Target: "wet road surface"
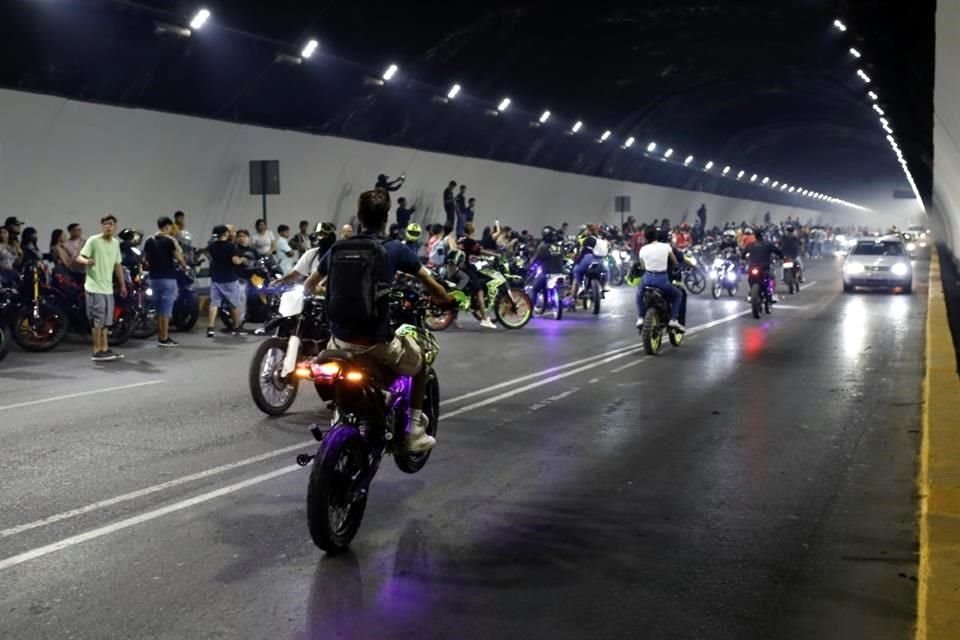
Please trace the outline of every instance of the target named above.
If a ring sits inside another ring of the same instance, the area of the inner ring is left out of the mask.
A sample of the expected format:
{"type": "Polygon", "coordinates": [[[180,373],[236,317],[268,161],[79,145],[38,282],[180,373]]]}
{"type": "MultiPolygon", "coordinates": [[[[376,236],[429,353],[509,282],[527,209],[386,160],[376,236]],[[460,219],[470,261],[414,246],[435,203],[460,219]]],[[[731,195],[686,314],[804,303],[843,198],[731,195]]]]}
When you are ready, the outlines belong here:
{"type": "Polygon", "coordinates": [[[183,348],[161,351],[150,341],[129,343],[124,361],[94,366],[83,344],[73,343],[48,354],[12,353],[0,367],[0,638],[764,638],[904,638],[915,618],[915,465],[919,436],[927,265],[918,262],[914,295],[842,294],[835,261],[810,264],[808,279],[817,283],[776,306],[771,316],[753,321],[743,300],[691,296],[687,342],[654,358],[643,355],[634,328],[633,290],[613,289],[599,318],[579,311],[558,322],[541,317],[520,331],[484,331],[470,319],[442,334],[438,369],[444,403],[439,445],[424,471],[407,477],[387,459],[373,485],[363,525],[349,554],[327,558],[312,545],[306,528],[304,499],[308,471],[293,468],[295,454],[311,450],[306,424],[328,416],[317,396],[305,386],[289,415],[270,420],[255,409],[247,391],[247,367],[258,338],[179,336],[183,348]]]}

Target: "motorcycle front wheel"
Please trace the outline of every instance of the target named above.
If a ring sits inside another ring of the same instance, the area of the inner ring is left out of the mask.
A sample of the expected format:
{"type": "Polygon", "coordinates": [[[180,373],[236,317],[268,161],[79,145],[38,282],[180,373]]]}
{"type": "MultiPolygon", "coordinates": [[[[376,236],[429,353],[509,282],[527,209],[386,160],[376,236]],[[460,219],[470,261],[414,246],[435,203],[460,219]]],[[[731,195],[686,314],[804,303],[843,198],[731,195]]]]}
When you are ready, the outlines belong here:
{"type": "MultiPolygon", "coordinates": [[[[431,368],[428,375],[423,411],[429,420],[426,432],[431,436],[436,437],[439,423],[439,384],[435,371],[431,368]]],[[[429,459],[431,451],[416,454],[410,453],[393,455],[397,466],[402,472],[410,474],[420,471],[429,459]]]]}
{"type": "Polygon", "coordinates": [[[684,279],[684,283],[690,293],[698,295],[704,291],[706,287],[706,279],[699,268],[695,268],[690,270],[684,279]]]}
{"type": "Polygon", "coordinates": [[[314,461],[307,489],[307,518],[310,535],[316,546],[330,554],[340,553],[346,550],[360,528],[367,500],[366,493],[358,493],[355,486],[356,478],[361,475],[366,465],[362,437],[357,429],[351,425],[341,424],[330,431],[324,438],[321,449],[314,461]]]}
{"type": "Polygon", "coordinates": [[[713,281],[715,282],[712,287],[712,295],[714,299],[719,299],[721,293],[723,289],[723,284],[719,277],[713,281]]]}
{"type": "Polygon", "coordinates": [[[428,327],[432,331],[443,331],[450,327],[458,315],[456,310],[437,311],[429,310],[425,316],[425,321],[428,327]]]}
{"type": "Polygon", "coordinates": [[[9,351],[11,336],[6,326],[0,324],[0,361],[2,361],[9,351]]]}
{"type": "Polygon", "coordinates": [[[679,347],[682,342],[684,337],[684,333],[676,330],[668,328],[668,337],[670,342],[673,347],[679,347]]]}
{"type": "Polygon", "coordinates": [[[643,326],[641,330],[641,337],[645,352],[649,355],[657,355],[662,345],[662,330],[658,315],[655,309],[648,309],[645,314],[643,326]]]}
{"type": "Polygon", "coordinates": [[[64,339],[69,329],[69,320],[67,316],[57,305],[41,300],[38,305],[38,316],[34,317],[33,306],[23,306],[15,313],[11,329],[14,341],[26,351],[43,352],[53,349],[64,339]]]}
{"type": "Polygon", "coordinates": [[[494,300],[494,310],[497,320],[508,329],[518,329],[523,327],[531,320],[533,305],[528,295],[521,289],[501,290],[494,300]]]}
{"type": "Polygon", "coordinates": [[[195,325],[199,318],[199,299],[194,295],[182,296],[175,303],[172,321],[177,330],[183,332],[190,331],[195,325]]]}
{"type": "Polygon", "coordinates": [[[549,294],[553,303],[554,303],[554,316],[557,321],[561,320],[563,316],[563,312],[565,293],[559,289],[555,289],[549,294]]]}
{"type": "Polygon", "coordinates": [[[761,316],[762,306],[761,291],[761,287],[759,283],[751,285],[750,291],[751,299],[752,314],[755,319],[759,319],[761,316]]]}
{"type": "Polygon", "coordinates": [[[113,323],[108,330],[108,344],[111,346],[121,346],[129,340],[135,327],[136,315],[133,311],[128,309],[123,311],[120,316],[114,319],[113,323]]]}
{"type": "Polygon", "coordinates": [[[618,287],[624,284],[625,278],[624,270],[619,264],[614,264],[610,270],[610,283],[614,286],[618,287]]]}
{"type": "Polygon", "coordinates": [[[152,337],[158,333],[158,322],[156,316],[148,313],[143,313],[138,319],[132,333],[132,337],[138,339],[146,339],[152,337]]]}
{"type": "Polygon", "coordinates": [[[260,343],[251,361],[248,374],[248,381],[251,395],[258,409],[268,415],[275,416],[284,414],[293,404],[298,394],[299,384],[297,380],[283,379],[280,375],[288,342],[284,338],[272,337],[260,343]]]}

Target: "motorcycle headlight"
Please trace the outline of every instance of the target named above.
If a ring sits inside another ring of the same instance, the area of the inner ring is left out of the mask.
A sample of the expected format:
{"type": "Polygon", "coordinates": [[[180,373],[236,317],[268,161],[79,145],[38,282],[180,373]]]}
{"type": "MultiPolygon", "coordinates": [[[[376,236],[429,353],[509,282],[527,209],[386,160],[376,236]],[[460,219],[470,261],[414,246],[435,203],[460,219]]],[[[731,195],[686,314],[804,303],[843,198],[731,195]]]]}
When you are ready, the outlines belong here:
{"type": "Polygon", "coordinates": [[[698,263],[696,256],[690,255],[686,257],[689,261],[691,265],[696,266],[698,263]]]}
{"type": "Polygon", "coordinates": [[[723,267],[724,261],[724,260],[720,258],[716,258],[713,262],[713,268],[718,269],[723,267]]]}
{"type": "Polygon", "coordinates": [[[850,262],[845,265],[844,268],[848,274],[855,274],[864,273],[865,269],[864,265],[858,262],[850,262]]]}
{"type": "Polygon", "coordinates": [[[148,296],[148,297],[153,295],[153,289],[148,287],[145,291],[145,295],[148,296]]]}
{"type": "Polygon", "coordinates": [[[730,272],[726,274],[726,278],[729,282],[733,282],[737,280],[737,276],[735,272],[730,272]]]}
{"type": "Polygon", "coordinates": [[[898,263],[893,266],[891,270],[894,275],[901,276],[906,276],[909,272],[909,266],[904,263],[898,263]]]}

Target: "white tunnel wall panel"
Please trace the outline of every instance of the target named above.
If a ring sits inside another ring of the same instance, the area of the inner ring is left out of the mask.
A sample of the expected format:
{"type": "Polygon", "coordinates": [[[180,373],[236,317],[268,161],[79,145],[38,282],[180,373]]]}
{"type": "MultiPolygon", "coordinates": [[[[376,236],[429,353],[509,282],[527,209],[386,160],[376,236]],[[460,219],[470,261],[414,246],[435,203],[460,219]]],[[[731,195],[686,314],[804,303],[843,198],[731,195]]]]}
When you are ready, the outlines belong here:
{"type": "Polygon", "coordinates": [[[451,178],[468,186],[468,195],[477,197],[477,225],[493,224],[493,220],[531,230],[565,221],[574,226],[591,221],[620,222],[614,211],[614,196],[631,195],[632,213],[640,222],[665,217],[676,223],[685,219],[692,222],[701,203],[707,204],[710,225],[730,221],[759,222],[768,210],[775,221],[791,216],[831,223],[882,225],[895,221],[847,210],[828,213],[642,184],[622,182],[483,160],[143,110],[113,107],[0,89],[0,213],[18,216],[37,229],[44,241],[52,229],[76,220],[92,233],[104,212],[117,214],[121,225],[153,231],[157,217],[181,209],[188,213],[187,226],[203,239],[215,224],[230,222],[250,228],[261,213],[261,197],[249,195],[248,160],[279,159],[281,194],[267,197],[270,227],[285,223],[294,228],[298,220],[350,222],[358,193],[372,186],[378,173],[408,175],[406,186],[397,194],[418,205],[416,222],[435,222],[443,219],[441,192],[451,178]]]}
{"type": "Polygon", "coordinates": [[[937,2],[934,107],[934,187],[932,216],[936,224],[944,226],[942,230],[951,249],[956,257],[960,240],[960,70],[960,2],[950,1],[937,2]]]}

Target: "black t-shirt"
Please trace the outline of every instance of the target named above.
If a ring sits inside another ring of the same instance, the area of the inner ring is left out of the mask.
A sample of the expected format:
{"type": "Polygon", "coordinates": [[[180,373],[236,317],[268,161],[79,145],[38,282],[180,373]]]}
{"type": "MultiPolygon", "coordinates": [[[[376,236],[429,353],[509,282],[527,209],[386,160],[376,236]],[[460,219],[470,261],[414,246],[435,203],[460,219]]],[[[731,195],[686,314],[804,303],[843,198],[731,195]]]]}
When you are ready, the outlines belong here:
{"type": "Polygon", "coordinates": [[[208,252],[211,258],[210,271],[211,282],[224,284],[235,282],[238,278],[236,268],[231,258],[240,255],[238,247],[235,243],[224,240],[217,240],[212,242],[208,246],[208,252]]]}
{"type": "Polygon", "coordinates": [[[408,225],[411,218],[415,210],[414,208],[410,208],[398,207],[396,214],[397,220],[397,224],[404,228],[408,225]]]}
{"type": "Polygon", "coordinates": [[[468,256],[473,255],[478,255],[481,253],[482,245],[476,240],[467,236],[460,238],[459,243],[463,250],[468,256]]]}
{"type": "Polygon", "coordinates": [[[534,257],[534,261],[540,263],[543,275],[552,274],[559,274],[563,273],[564,267],[564,263],[562,246],[558,244],[549,243],[541,243],[534,257]]]}
{"type": "Polygon", "coordinates": [[[782,258],[783,254],[780,249],[775,246],[764,241],[755,243],[744,250],[744,257],[747,257],[750,265],[765,266],[769,266],[773,256],[776,255],[782,258]]]}
{"type": "Polygon", "coordinates": [[[801,244],[800,240],[796,236],[790,235],[785,235],[781,240],[781,249],[785,257],[791,258],[795,258],[800,254],[801,244]]]}
{"type": "Polygon", "coordinates": [[[458,211],[464,212],[466,209],[466,200],[464,194],[458,194],[456,198],[456,204],[458,211]]]}
{"type": "Polygon", "coordinates": [[[175,257],[176,245],[173,239],[166,235],[158,234],[148,238],[144,245],[144,255],[148,264],[151,279],[176,279],[177,275],[175,266],[176,262],[175,257]]]}
{"type": "MultiPolygon", "coordinates": [[[[401,242],[396,240],[388,240],[382,243],[386,254],[386,277],[388,282],[392,282],[397,271],[412,275],[417,274],[422,267],[421,263],[414,252],[401,242]]],[[[377,342],[388,342],[393,338],[394,334],[390,326],[389,318],[384,316],[383,321],[372,336],[360,333],[353,327],[339,325],[330,321],[330,332],[336,338],[347,342],[373,340],[377,342]]],[[[317,271],[321,276],[325,276],[329,273],[330,256],[329,250],[318,262],[317,271]]],[[[359,235],[374,237],[382,237],[370,234],[364,233],[359,235]]],[[[328,298],[334,294],[328,292],[328,298]]]]}
{"type": "Polygon", "coordinates": [[[449,187],[443,191],[443,195],[444,207],[447,212],[454,212],[456,205],[454,195],[453,188],[449,187]]]}

